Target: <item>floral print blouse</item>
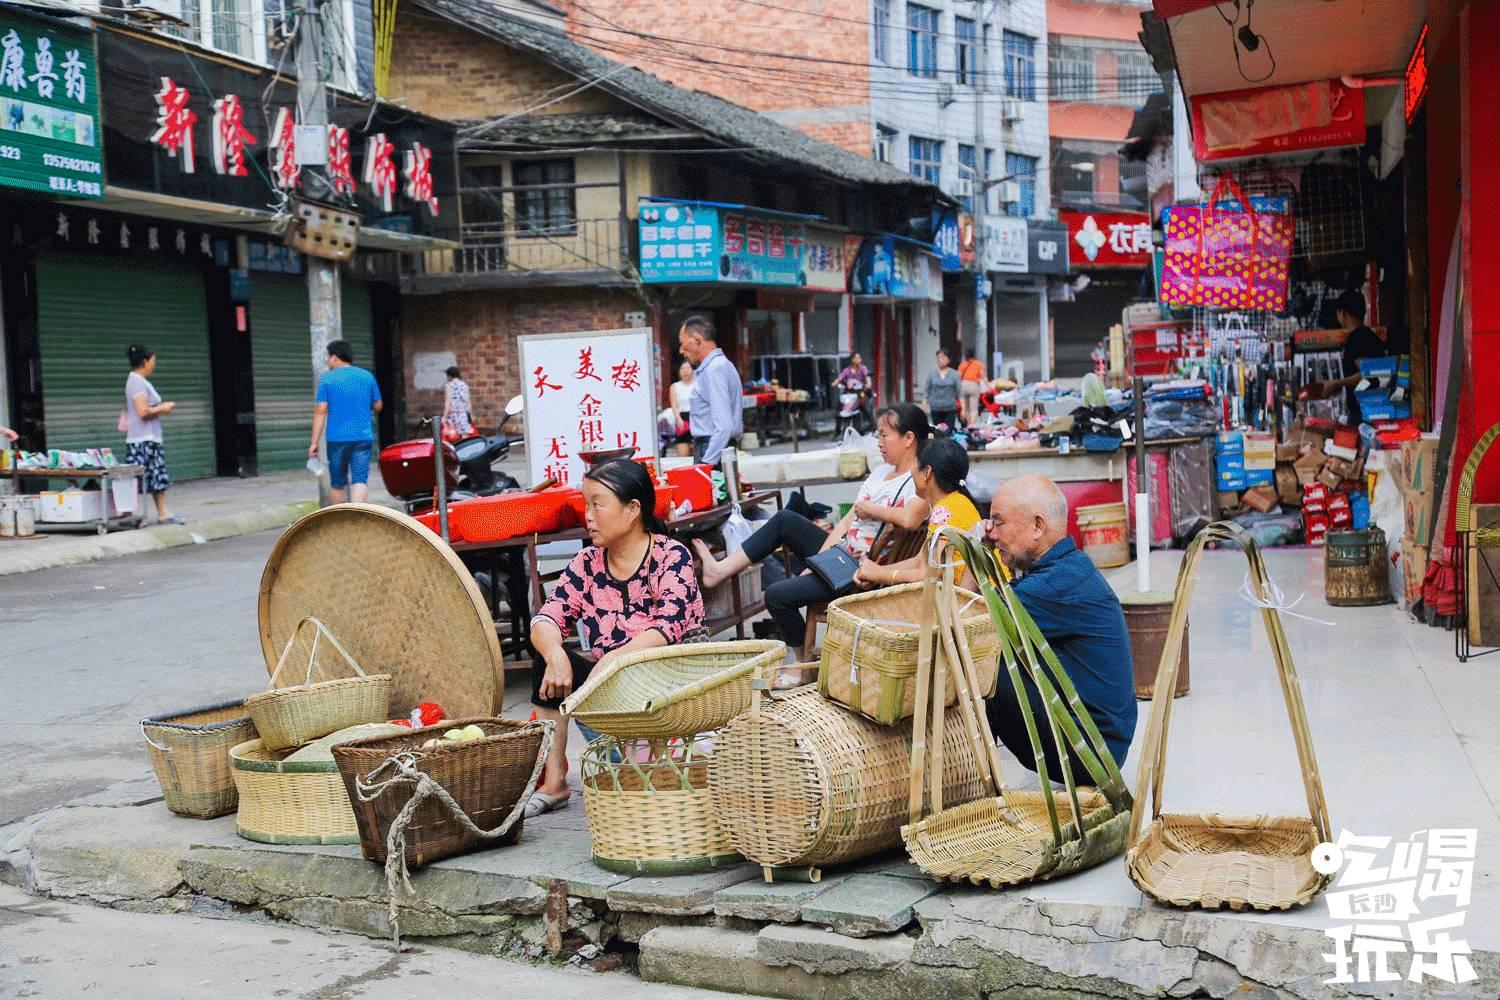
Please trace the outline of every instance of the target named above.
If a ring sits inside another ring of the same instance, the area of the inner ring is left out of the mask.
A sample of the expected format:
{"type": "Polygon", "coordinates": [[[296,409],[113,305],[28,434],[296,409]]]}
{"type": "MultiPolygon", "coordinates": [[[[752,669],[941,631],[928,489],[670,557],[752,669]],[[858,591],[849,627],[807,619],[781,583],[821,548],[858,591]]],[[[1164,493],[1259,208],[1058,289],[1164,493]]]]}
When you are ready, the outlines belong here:
{"type": "Polygon", "coordinates": [[[452,378],[447,382],[446,389],[448,397],[448,413],[444,422],[447,427],[462,437],[473,436],[476,432],[472,422],[470,389],[465,382],[457,378],[452,378]]]}
{"type": "Polygon", "coordinates": [[[636,572],[626,581],[617,580],[609,573],[606,550],[597,546],[586,546],[566,567],[555,589],[535,617],[548,619],[567,637],[577,627],[581,632],[585,650],[596,658],[622,646],[641,633],[653,627],[662,633],[670,646],[704,623],[704,607],[689,550],[680,542],[653,533],[649,552],[636,572]]]}

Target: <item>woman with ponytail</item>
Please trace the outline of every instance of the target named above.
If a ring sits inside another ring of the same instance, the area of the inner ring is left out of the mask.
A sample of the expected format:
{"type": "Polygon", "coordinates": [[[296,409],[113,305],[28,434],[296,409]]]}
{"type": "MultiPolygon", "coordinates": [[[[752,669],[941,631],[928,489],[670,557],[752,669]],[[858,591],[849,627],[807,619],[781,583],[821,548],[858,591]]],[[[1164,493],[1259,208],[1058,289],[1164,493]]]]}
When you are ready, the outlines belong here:
{"type": "Polygon", "coordinates": [[[525,811],[528,817],[564,806],[570,794],[566,779],[567,719],[558,711],[563,700],[586,681],[592,671],[624,653],[675,644],[702,625],[705,611],[688,548],[666,536],[664,524],[655,516],[655,487],[644,465],[630,461],[612,461],[591,468],[584,476],[585,524],[591,542],[566,567],[555,589],[531,622],[533,701],[538,718],[557,722],[557,732],[538,788],[525,811]],[[576,633],[580,640],[580,651],[565,648],[564,637],[576,633]]]}
{"type": "MultiPolygon", "coordinates": [[[[946,524],[966,533],[974,532],[982,520],[978,507],[968,492],[965,481],[969,468],[969,458],[964,448],[951,438],[934,438],[925,442],[918,452],[913,477],[917,496],[926,501],[931,510],[928,522],[929,535],[946,524]]],[[[925,549],[916,556],[893,565],[880,565],[864,559],[856,575],[857,582],[871,587],[923,581],[926,570],[927,553],[925,549]]],[[[964,568],[960,560],[954,577],[961,582],[964,578],[964,568]]]]}

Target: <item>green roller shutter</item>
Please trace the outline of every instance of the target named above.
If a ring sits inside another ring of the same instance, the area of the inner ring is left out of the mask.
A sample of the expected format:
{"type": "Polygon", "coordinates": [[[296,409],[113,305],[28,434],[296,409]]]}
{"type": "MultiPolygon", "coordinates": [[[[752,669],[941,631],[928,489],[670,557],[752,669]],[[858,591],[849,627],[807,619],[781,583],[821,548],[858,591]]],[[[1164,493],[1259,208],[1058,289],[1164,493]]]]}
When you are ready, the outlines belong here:
{"type": "MultiPolygon", "coordinates": [[[[306,461],[315,391],[312,369],[309,308],[305,277],[256,273],[251,278],[252,366],[255,398],[257,457],[261,472],[298,468],[306,461]]],[[[373,336],[369,296],[365,284],[346,281],[342,289],[342,335],[353,347],[356,364],[373,370],[373,336]]]]}
{"type": "Polygon", "coordinates": [[[142,341],[156,350],[159,364],[151,380],[163,399],[176,402],[176,410],[162,419],[169,474],[179,480],[211,476],[217,471],[206,297],[201,274],[191,269],[114,257],[46,254],[37,258],[38,321],[47,445],[51,448],[76,449],[109,446],[124,460],[125,441],[116,424],[125,402],[126,346],[142,341]]]}

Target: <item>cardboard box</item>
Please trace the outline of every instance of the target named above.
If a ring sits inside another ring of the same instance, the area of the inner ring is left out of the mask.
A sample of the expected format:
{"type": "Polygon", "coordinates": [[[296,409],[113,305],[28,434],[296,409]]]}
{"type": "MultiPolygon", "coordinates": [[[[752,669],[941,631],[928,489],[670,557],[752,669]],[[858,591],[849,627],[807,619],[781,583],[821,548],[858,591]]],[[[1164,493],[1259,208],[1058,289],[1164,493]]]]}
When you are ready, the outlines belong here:
{"type": "Polygon", "coordinates": [[[1323,545],[1330,526],[1329,519],[1324,515],[1311,515],[1304,512],[1303,522],[1304,526],[1304,533],[1307,544],[1314,545],[1323,545]]]}
{"type": "Polygon", "coordinates": [[[1395,463],[1394,477],[1398,490],[1402,493],[1404,510],[1404,537],[1417,545],[1431,545],[1430,526],[1436,494],[1435,478],[1438,442],[1436,438],[1425,437],[1421,439],[1402,443],[1399,462],[1395,463]]]}
{"type": "Polygon", "coordinates": [[[1266,513],[1277,506],[1278,498],[1277,493],[1273,488],[1266,486],[1258,486],[1246,491],[1243,496],[1243,500],[1246,505],[1259,512],[1266,513]]]}
{"type": "Polygon", "coordinates": [[[1306,484],[1303,488],[1302,506],[1305,514],[1321,514],[1326,513],[1330,490],[1321,483],[1306,484]]]}
{"type": "Polygon", "coordinates": [[[1301,446],[1299,441],[1293,440],[1276,445],[1276,459],[1278,463],[1293,463],[1301,454],[1301,446]]]}
{"type": "Polygon", "coordinates": [[[1217,502],[1220,511],[1227,511],[1237,509],[1240,505],[1240,493],[1233,491],[1219,491],[1217,494],[1217,502]]]}
{"type": "Polygon", "coordinates": [[[1246,487],[1273,487],[1275,482],[1274,471],[1274,464],[1268,468],[1252,470],[1247,469],[1244,473],[1244,479],[1246,487]]]}
{"type": "Polygon", "coordinates": [[[1316,481],[1326,486],[1331,490],[1336,489],[1343,483],[1343,476],[1338,473],[1331,465],[1325,465],[1323,469],[1319,472],[1316,478],[1316,481]]]}
{"type": "Polygon", "coordinates": [[[1357,477],[1357,470],[1356,463],[1340,458],[1330,458],[1325,467],[1339,476],[1341,480],[1353,479],[1357,477]]]}
{"type": "Polygon", "coordinates": [[[1283,463],[1278,465],[1275,471],[1276,489],[1280,502],[1285,505],[1301,507],[1303,498],[1302,488],[1299,482],[1295,471],[1291,465],[1283,463]]]}
{"type": "Polygon", "coordinates": [[[1429,550],[1428,546],[1415,544],[1408,540],[1402,540],[1401,565],[1404,588],[1404,606],[1408,609],[1421,600],[1423,584],[1425,579],[1429,550]]]}
{"type": "Polygon", "coordinates": [[[1324,445],[1323,450],[1328,458],[1340,458],[1352,462],[1358,458],[1358,446],[1346,447],[1331,440],[1324,445]]]}
{"type": "Polygon", "coordinates": [[[1276,456],[1276,443],[1273,435],[1267,432],[1244,432],[1243,437],[1243,446],[1244,466],[1247,472],[1258,471],[1274,471],[1276,456]]]}

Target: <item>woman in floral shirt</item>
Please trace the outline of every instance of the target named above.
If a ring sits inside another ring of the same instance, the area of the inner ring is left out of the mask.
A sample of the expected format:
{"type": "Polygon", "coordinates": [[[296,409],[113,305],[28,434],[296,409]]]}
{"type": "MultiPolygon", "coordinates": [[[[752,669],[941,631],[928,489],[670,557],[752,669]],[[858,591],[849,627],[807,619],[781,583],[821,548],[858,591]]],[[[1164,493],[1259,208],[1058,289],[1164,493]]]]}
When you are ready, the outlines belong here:
{"type": "Polygon", "coordinates": [[[445,398],[442,422],[445,431],[454,441],[475,436],[477,432],[473,424],[470,390],[467,384],[460,378],[460,369],[456,366],[450,366],[446,371],[445,398]]]}
{"type": "Polygon", "coordinates": [[[559,727],[538,788],[525,811],[530,816],[565,806],[571,792],[566,782],[567,721],[558,710],[563,700],[586,681],[592,671],[624,653],[674,644],[703,624],[704,608],[689,550],[666,536],[663,524],[654,516],[655,489],[646,467],[632,461],[616,461],[594,467],[584,476],[585,519],[591,542],[568,564],[552,594],[531,622],[533,701],[538,719],[554,720],[559,727]],[[582,651],[567,649],[564,636],[577,633],[582,651]]]}

